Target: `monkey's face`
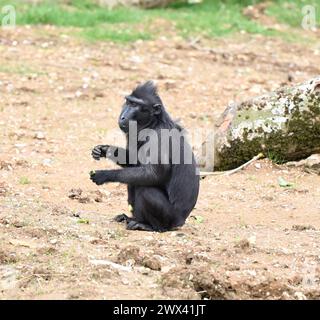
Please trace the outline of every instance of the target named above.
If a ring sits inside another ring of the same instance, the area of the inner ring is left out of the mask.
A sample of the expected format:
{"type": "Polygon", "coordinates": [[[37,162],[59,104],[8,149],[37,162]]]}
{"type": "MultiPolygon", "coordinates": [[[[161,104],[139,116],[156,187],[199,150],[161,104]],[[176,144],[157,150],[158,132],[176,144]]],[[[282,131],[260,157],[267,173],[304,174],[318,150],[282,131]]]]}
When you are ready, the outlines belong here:
{"type": "Polygon", "coordinates": [[[136,122],[137,128],[138,131],[151,126],[156,123],[161,114],[163,110],[163,105],[161,100],[157,93],[156,88],[153,83],[149,81],[144,84],[137,87],[130,95],[126,96],[126,100],[123,106],[119,119],[119,125],[120,129],[126,133],[130,132],[129,131],[129,122],[132,121],[136,122]]]}
{"type": "Polygon", "coordinates": [[[120,128],[123,132],[128,133],[129,129],[129,122],[132,121],[136,122],[138,131],[147,127],[152,121],[153,116],[152,107],[150,107],[142,101],[133,101],[128,96],[122,108],[121,114],[120,114],[118,123],[120,128]]]}

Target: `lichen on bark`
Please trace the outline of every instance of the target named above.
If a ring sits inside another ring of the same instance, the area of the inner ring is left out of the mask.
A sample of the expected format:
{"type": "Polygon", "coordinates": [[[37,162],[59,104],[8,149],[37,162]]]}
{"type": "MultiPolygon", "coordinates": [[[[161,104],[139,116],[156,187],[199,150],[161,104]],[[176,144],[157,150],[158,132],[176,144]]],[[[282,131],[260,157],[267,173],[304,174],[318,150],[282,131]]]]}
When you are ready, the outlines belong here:
{"type": "Polygon", "coordinates": [[[229,105],[215,126],[214,163],[214,170],[221,170],[231,169],[240,165],[249,160],[260,152],[263,152],[266,156],[271,155],[275,158],[285,161],[298,160],[320,151],[320,77],[294,87],[285,87],[271,93],[237,104],[229,105]]]}

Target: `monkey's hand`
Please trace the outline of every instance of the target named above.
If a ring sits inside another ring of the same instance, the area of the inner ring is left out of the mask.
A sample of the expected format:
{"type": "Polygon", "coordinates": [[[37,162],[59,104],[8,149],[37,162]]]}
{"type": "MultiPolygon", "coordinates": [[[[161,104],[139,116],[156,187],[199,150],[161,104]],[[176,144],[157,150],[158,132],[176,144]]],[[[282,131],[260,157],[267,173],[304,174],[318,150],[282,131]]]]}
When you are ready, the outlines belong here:
{"type": "Polygon", "coordinates": [[[108,145],[98,145],[94,147],[92,151],[92,156],[95,160],[99,161],[101,157],[105,158],[109,147],[108,145]]]}
{"type": "Polygon", "coordinates": [[[90,174],[90,178],[92,181],[93,182],[98,185],[101,185],[109,181],[110,181],[109,178],[108,171],[106,170],[98,170],[96,171],[91,171],[90,174]]]}

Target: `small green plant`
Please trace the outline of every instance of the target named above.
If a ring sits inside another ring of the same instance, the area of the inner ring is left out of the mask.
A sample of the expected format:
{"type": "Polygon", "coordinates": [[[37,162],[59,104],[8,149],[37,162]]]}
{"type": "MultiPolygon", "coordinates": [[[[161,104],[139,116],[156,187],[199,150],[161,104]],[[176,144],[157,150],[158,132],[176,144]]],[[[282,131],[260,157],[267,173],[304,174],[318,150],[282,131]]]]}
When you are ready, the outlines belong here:
{"type": "Polygon", "coordinates": [[[285,180],[284,178],[280,177],[278,179],[278,183],[280,187],[288,188],[292,188],[294,185],[294,184],[285,180]]]}
{"type": "Polygon", "coordinates": [[[79,218],[78,223],[83,224],[89,224],[89,220],[87,219],[80,219],[79,218]]]}
{"type": "Polygon", "coordinates": [[[281,164],[285,163],[285,161],[283,157],[283,156],[280,155],[272,151],[268,151],[267,154],[267,158],[271,160],[273,163],[277,164],[281,164]]]}
{"type": "Polygon", "coordinates": [[[192,216],[197,223],[203,223],[204,222],[204,218],[203,217],[199,215],[194,215],[196,216],[192,216]]]}
{"type": "Polygon", "coordinates": [[[19,181],[20,184],[23,185],[27,185],[31,183],[31,182],[28,177],[21,177],[19,181]]]}

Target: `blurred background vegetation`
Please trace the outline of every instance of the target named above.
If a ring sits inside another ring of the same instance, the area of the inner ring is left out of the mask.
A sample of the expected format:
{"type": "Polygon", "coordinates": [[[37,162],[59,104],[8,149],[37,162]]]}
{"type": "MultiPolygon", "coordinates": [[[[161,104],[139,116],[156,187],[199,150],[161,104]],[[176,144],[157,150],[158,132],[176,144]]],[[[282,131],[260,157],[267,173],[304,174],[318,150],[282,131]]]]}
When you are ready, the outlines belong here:
{"type": "Polygon", "coordinates": [[[17,25],[52,25],[64,27],[73,27],[75,31],[69,31],[80,35],[90,40],[110,40],[118,42],[126,42],[141,39],[150,39],[156,36],[159,31],[156,27],[152,27],[155,21],[167,21],[172,24],[176,33],[185,37],[197,36],[210,37],[219,37],[241,32],[241,33],[262,34],[268,36],[280,36],[288,40],[298,40],[304,37],[293,33],[295,28],[301,30],[302,15],[301,8],[306,5],[313,5],[316,9],[316,22],[320,24],[320,5],[319,0],[265,1],[234,0],[138,0],[30,0],[0,0],[0,7],[10,4],[15,6],[17,14],[17,25]],[[270,17],[271,23],[265,24],[259,20],[259,9],[265,17],[270,17]],[[281,29],[275,25],[278,23],[289,27],[281,29]],[[132,6],[122,5],[117,5],[117,1],[127,4],[129,2],[132,6]],[[250,10],[251,6],[257,6],[256,11],[250,10]],[[157,8],[145,9],[154,5],[157,8]]]}

